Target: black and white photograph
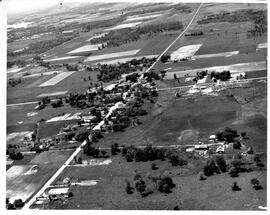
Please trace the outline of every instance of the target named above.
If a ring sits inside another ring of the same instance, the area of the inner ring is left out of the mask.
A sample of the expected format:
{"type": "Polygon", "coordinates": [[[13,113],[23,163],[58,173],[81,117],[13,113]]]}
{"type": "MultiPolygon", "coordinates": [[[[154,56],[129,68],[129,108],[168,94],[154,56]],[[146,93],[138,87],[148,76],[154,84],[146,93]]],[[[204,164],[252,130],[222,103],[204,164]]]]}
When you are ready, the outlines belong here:
{"type": "Polygon", "coordinates": [[[109,214],[111,210],[147,211],[172,211],[191,212],[212,211],[257,212],[264,215],[269,211],[267,181],[267,115],[268,77],[267,72],[268,58],[268,2],[263,0],[245,1],[219,1],[141,0],[135,1],[109,0],[105,1],[77,0],[1,0],[0,4],[1,38],[2,109],[2,156],[4,172],[1,177],[3,186],[1,203],[5,214],[17,210],[35,212],[52,210],[57,211],[86,210],[87,214],[102,210],[109,214]]]}

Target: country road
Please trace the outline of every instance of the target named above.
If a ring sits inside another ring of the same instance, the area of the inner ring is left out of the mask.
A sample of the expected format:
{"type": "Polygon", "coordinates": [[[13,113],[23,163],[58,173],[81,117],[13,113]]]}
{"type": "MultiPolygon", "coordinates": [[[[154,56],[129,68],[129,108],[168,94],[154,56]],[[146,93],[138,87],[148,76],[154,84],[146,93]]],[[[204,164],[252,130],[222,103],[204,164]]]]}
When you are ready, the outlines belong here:
{"type": "MultiPolygon", "coordinates": [[[[86,139],[75,151],[67,160],[57,171],[42,187],[31,199],[27,202],[26,203],[22,209],[30,209],[30,206],[37,200],[35,199],[44,193],[44,192],[50,185],[63,171],[66,167],[74,158],[77,154],[81,151],[82,147],[86,145],[86,139]]],[[[200,4],[194,15],[189,23],[183,32],[168,46],[168,48],[164,50],[164,51],[157,59],[149,68],[149,69],[145,71],[148,72],[159,60],[164,53],[181,37],[187,30],[192,23],[200,9],[202,5],[203,4],[200,4]]],[[[103,121],[101,123],[103,122],[104,124],[104,118],[103,121]]],[[[106,115],[105,119],[107,117],[106,115]]],[[[115,106],[111,107],[112,108],[115,106]]]]}

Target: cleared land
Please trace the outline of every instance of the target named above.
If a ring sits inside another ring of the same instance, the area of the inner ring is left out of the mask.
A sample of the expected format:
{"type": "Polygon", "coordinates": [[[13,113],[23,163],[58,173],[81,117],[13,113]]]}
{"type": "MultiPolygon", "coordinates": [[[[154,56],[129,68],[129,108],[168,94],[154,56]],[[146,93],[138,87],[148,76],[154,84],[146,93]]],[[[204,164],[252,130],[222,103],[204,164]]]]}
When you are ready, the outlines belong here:
{"type": "Polygon", "coordinates": [[[38,86],[41,87],[45,87],[55,85],[63,80],[75,72],[63,72],[54,77],[44,83],[38,86]]]}
{"type": "Polygon", "coordinates": [[[135,50],[125,51],[121,52],[113,53],[101,55],[92,56],[88,57],[83,61],[85,62],[96,61],[105,59],[114,58],[125,56],[128,56],[137,54],[140,50],[141,49],[137,49],[135,50]]]}
{"type": "Polygon", "coordinates": [[[199,49],[202,45],[203,44],[196,44],[192,45],[184,46],[178,49],[172,53],[171,54],[171,60],[179,60],[185,58],[191,58],[199,49]]]}
{"type": "Polygon", "coordinates": [[[135,22],[131,23],[127,23],[118,25],[114,27],[105,29],[105,31],[117,30],[120,29],[127,28],[131,28],[141,24],[143,22],[135,22]]]}

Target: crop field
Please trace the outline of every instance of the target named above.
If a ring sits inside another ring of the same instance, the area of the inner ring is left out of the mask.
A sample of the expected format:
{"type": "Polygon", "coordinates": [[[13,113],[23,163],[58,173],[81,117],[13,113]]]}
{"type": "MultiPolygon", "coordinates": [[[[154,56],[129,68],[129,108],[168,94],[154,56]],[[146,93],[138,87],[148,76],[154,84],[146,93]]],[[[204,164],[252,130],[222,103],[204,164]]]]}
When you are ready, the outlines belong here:
{"type": "Polygon", "coordinates": [[[141,24],[143,22],[134,22],[130,23],[126,23],[118,25],[114,27],[105,29],[105,31],[117,30],[120,29],[127,28],[131,28],[141,24]]]}
{"type": "Polygon", "coordinates": [[[7,182],[6,186],[7,192],[7,197],[14,199],[22,198],[24,200],[28,199],[32,195],[38,190],[38,188],[42,186],[48,179],[64,162],[73,151],[66,151],[64,152],[45,152],[41,154],[37,154],[34,158],[27,163],[27,165],[22,165],[14,166],[9,169],[7,173],[7,182]],[[34,176],[34,178],[32,174],[24,175],[33,165],[37,165],[37,171],[34,176]]]}
{"type": "Polygon", "coordinates": [[[127,19],[123,22],[132,22],[137,21],[146,20],[158,17],[162,15],[163,14],[157,13],[159,14],[145,14],[142,16],[138,16],[138,15],[127,17],[127,19]]]}
{"type": "Polygon", "coordinates": [[[61,73],[60,73],[54,77],[44,83],[38,86],[41,87],[45,87],[55,85],[63,80],[75,72],[63,72],[61,73]]]}
{"type": "Polygon", "coordinates": [[[136,49],[138,50],[133,50],[121,52],[107,54],[101,55],[91,56],[86,58],[84,61],[87,62],[97,61],[107,59],[116,58],[126,56],[136,55],[140,50],[141,49],[136,49]]]}

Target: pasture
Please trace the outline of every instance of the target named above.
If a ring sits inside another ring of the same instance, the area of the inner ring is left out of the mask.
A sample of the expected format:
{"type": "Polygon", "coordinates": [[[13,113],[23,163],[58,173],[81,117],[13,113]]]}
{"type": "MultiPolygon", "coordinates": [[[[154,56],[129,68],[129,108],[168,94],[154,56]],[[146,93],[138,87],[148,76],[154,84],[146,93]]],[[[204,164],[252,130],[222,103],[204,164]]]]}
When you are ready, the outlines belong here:
{"type": "Polygon", "coordinates": [[[74,186],[70,187],[70,191],[74,194],[73,198],[69,200],[67,205],[60,202],[53,202],[45,206],[45,209],[87,209],[132,210],[172,210],[176,205],[182,210],[223,210],[229,208],[233,210],[258,210],[258,206],[265,206],[266,202],[266,171],[254,171],[250,173],[242,173],[237,179],[239,185],[243,190],[240,192],[232,192],[231,187],[235,179],[230,177],[227,172],[209,177],[204,181],[199,181],[197,175],[205,161],[203,160],[193,160],[189,159],[188,165],[180,167],[174,167],[167,161],[154,161],[158,167],[157,171],[151,169],[151,162],[127,162],[119,155],[113,157],[113,162],[106,166],[67,167],[55,182],[62,182],[65,177],[69,177],[73,180],[98,180],[96,185],[92,186],[74,186]],[[125,190],[125,179],[130,180],[131,186],[135,187],[135,183],[132,178],[138,173],[142,176],[148,187],[155,192],[147,197],[141,197],[136,190],[133,194],[127,194],[125,190]],[[170,194],[163,194],[157,191],[153,182],[147,176],[159,174],[171,176],[176,186],[170,194]],[[254,177],[258,177],[264,189],[260,191],[254,191],[249,181],[254,177]]]}

